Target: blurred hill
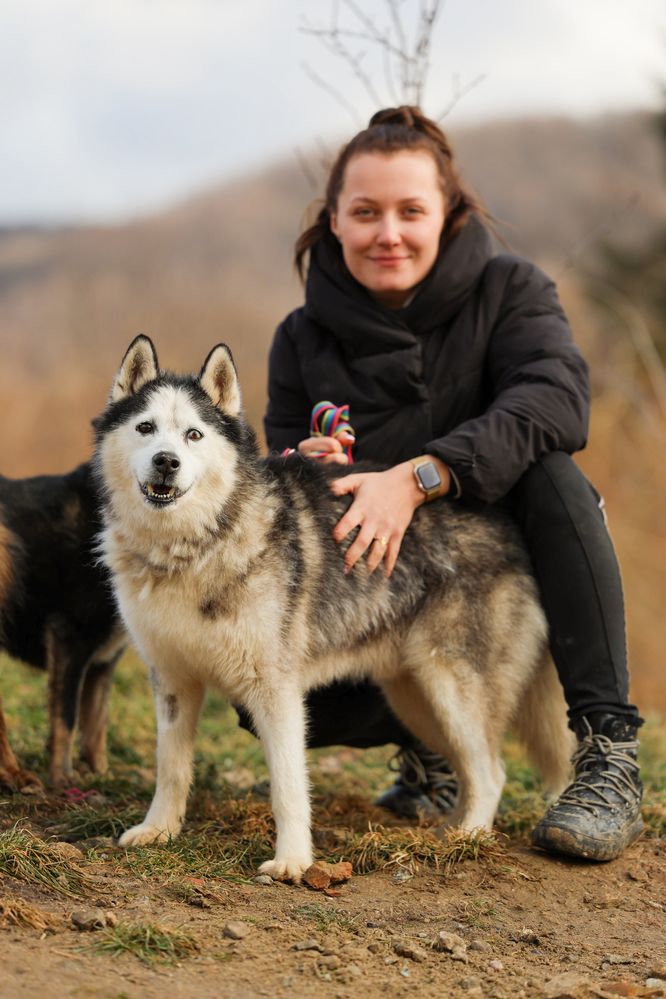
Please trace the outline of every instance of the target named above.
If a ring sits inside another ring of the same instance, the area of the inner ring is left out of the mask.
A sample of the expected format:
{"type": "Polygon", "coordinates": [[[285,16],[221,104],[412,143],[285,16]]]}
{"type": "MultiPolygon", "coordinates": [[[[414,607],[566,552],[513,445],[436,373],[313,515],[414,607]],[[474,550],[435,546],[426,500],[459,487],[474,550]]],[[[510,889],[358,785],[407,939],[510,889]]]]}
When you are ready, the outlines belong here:
{"type": "MultiPolygon", "coordinates": [[[[276,323],[303,299],[291,266],[291,250],[307,205],[323,185],[323,160],[335,150],[313,149],[290,161],[204,191],[164,213],[122,225],[48,230],[0,230],[0,387],[3,397],[1,472],[14,476],[62,470],[87,457],[90,441],[89,421],[103,406],[113,373],[132,336],[141,331],[154,337],[163,365],[176,369],[197,369],[213,344],[222,339],[231,346],[239,368],[249,417],[258,428],[263,409],[267,349],[276,323]]],[[[634,276],[629,307],[605,269],[609,244],[631,258],[664,235],[666,214],[663,149],[651,115],[638,112],[577,121],[562,118],[509,120],[451,132],[462,171],[498,221],[500,233],[512,249],[537,261],[556,278],[578,339],[591,362],[597,398],[590,447],[580,462],[605,494],[625,573],[638,689],[645,705],[666,708],[661,672],[666,633],[661,606],[666,588],[666,535],[660,517],[666,485],[664,437],[666,395],[660,399],[650,361],[638,341],[666,345],[666,319],[642,311],[640,268],[634,276]]]]}

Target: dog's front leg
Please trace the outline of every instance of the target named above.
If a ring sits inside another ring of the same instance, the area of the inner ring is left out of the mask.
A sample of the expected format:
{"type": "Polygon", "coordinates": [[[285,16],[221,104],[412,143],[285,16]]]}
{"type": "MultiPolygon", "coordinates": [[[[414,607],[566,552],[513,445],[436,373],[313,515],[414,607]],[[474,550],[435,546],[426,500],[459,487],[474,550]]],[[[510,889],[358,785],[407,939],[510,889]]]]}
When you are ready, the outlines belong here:
{"type": "Polygon", "coordinates": [[[154,797],[146,817],[142,823],[129,829],[120,837],[119,844],[124,847],[135,846],[156,842],[164,842],[178,835],[184,820],[186,803],[192,775],[192,763],[195,732],[205,690],[204,686],[188,679],[188,686],[176,688],[152,673],[157,720],[157,783],[154,797]]]}
{"type": "Polygon", "coordinates": [[[258,692],[256,700],[247,705],[253,717],[254,725],[263,745],[270,776],[272,805],[277,835],[275,858],[262,864],[260,870],[276,879],[286,879],[299,882],[303,873],[312,863],[309,792],[305,753],[305,712],[301,690],[288,687],[258,692]]]}

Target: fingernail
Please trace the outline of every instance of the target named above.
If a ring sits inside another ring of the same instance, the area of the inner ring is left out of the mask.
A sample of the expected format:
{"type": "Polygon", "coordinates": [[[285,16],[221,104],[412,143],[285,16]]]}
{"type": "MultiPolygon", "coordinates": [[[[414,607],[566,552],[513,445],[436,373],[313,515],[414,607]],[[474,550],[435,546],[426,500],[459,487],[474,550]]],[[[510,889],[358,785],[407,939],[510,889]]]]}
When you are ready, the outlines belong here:
{"type": "Polygon", "coordinates": [[[345,562],[343,569],[343,574],[347,575],[351,572],[352,566],[348,566],[345,562]]]}

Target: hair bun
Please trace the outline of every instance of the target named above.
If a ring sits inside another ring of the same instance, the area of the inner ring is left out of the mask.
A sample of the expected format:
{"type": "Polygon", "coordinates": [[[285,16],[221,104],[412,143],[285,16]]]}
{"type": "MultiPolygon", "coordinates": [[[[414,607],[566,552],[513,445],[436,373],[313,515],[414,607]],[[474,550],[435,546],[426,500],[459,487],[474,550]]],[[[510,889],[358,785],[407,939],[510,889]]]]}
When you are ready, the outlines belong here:
{"type": "Polygon", "coordinates": [[[420,109],[414,106],[403,105],[398,107],[382,109],[376,112],[370,119],[368,127],[370,128],[383,125],[395,125],[422,130],[422,126],[424,117],[420,109]]]}

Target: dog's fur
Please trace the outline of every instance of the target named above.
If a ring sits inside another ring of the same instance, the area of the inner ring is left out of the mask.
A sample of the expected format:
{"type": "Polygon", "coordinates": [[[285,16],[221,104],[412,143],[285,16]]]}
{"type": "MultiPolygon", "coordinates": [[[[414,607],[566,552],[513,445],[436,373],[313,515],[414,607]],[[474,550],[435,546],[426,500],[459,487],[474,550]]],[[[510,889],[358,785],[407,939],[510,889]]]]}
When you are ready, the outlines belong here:
{"type": "Polygon", "coordinates": [[[364,561],[344,576],[342,554],[331,533],[350,500],[334,498],[328,484],[333,473],[301,457],[259,459],[254,434],[242,418],[236,373],[228,349],[220,344],[210,353],[198,379],[160,373],[152,341],[142,336],[132,343],[115,379],[108,408],[98,421],[95,467],[102,488],[104,524],[99,547],[112,574],[122,617],[153,675],[158,724],[158,770],[156,794],[144,822],[124,833],[120,845],[135,845],[174,837],[182,826],[190,780],[195,729],[206,686],[213,685],[249,711],[267,756],[277,834],[276,857],[261,867],[272,876],[297,880],[312,861],[305,749],[304,693],[341,677],[370,676],[380,685],[395,713],[424,743],[449,758],[460,779],[459,803],[448,821],[464,828],[491,827],[504,781],[499,745],[510,720],[515,722],[553,791],[565,784],[571,747],[562,692],[547,652],[546,625],[527,557],[514,527],[498,513],[478,513],[444,500],[419,508],[406,534],[394,575],[369,574],[364,561]]]}
{"type": "MultiPolygon", "coordinates": [[[[107,572],[97,564],[92,544],[101,527],[90,464],[83,464],[68,474],[12,480],[0,476],[0,647],[11,655],[48,672],[50,728],[49,739],[49,779],[56,784],[71,779],[73,735],[79,717],[81,759],[95,772],[106,769],[107,698],[113,667],[127,639],[115,609],[107,572]]],[[[35,774],[21,768],[9,744],[3,712],[0,703],[0,784],[16,788],[40,784],[35,774]]]]}

